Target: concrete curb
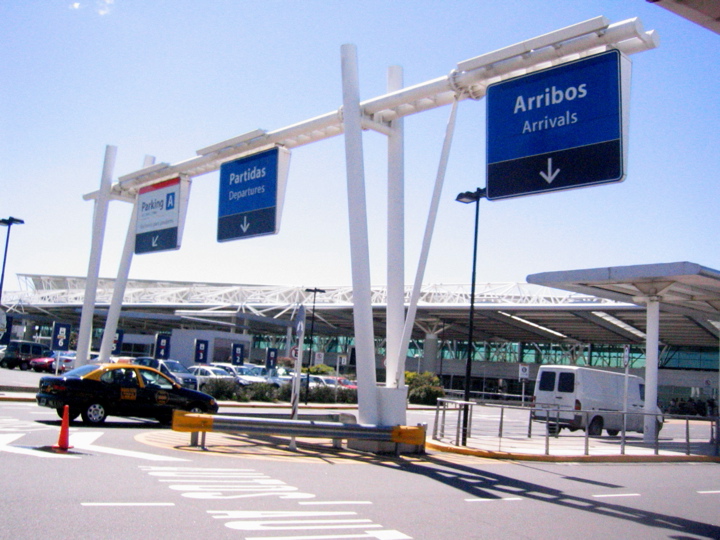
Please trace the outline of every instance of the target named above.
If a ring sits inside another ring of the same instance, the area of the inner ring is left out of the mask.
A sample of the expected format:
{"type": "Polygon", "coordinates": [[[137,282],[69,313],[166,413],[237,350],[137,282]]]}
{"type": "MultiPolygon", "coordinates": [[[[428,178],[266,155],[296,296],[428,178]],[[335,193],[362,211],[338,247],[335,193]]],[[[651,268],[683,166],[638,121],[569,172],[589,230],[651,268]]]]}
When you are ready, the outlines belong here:
{"type": "Polygon", "coordinates": [[[449,453],[501,460],[551,462],[575,462],[598,463],[656,463],[707,462],[720,463],[720,457],[700,455],[592,455],[557,456],[540,454],[513,453],[485,450],[463,447],[459,447],[434,441],[428,441],[425,445],[426,449],[449,453]]]}

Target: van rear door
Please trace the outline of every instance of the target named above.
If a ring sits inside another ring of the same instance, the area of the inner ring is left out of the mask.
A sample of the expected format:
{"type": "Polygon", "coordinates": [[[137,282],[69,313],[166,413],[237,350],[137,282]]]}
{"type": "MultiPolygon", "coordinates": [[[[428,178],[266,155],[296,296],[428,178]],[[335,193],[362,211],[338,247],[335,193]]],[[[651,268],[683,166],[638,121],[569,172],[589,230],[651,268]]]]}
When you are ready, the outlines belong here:
{"type": "MultiPolygon", "coordinates": [[[[575,404],[575,372],[570,370],[552,369],[542,369],[541,367],[535,393],[535,405],[537,409],[547,409],[551,410],[570,411],[574,410],[575,404]]],[[[561,414],[559,418],[568,420],[573,418],[566,414],[561,414]]],[[[544,417],[545,415],[536,413],[536,417],[544,417]]],[[[553,417],[552,412],[549,416],[553,417]]]]}

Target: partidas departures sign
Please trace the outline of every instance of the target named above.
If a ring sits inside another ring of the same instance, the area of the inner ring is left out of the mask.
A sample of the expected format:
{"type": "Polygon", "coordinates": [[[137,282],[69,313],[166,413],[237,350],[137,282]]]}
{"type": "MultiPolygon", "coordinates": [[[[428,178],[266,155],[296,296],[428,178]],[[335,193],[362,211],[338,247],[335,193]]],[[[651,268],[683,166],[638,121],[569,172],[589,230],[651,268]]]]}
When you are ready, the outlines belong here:
{"type": "Polygon", "coordinates": [[[279,231],[285,187],[289,168],[290,151],[281,147],[275,147],[269,150],[241,158],[222,165],[220,171],[219,205],[217,239],[220,242],[270,234],[275,234],[279,231]]]}

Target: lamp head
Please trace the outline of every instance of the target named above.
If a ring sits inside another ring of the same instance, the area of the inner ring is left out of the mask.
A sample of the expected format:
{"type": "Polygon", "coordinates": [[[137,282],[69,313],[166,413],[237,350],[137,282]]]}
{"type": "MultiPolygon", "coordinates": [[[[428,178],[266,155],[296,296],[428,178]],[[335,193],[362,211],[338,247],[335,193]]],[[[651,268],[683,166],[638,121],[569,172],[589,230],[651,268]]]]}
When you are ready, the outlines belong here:
{"type": "Polygon", "coordinates": [[[24,224],[24,220],[17,218],[11,216],[11,217],[4,219],[0,219],[0,224],[8,227],[14,224],[24,224]]]}
{"type": "Polygon", "coordinates": [[[456,197],[456,201],[461,202],[466,204],[476,202],[481,198],[485,197],[486,193],[486,189],[478,188],[474,192],[470,191],[461,193],[456,197]]]}

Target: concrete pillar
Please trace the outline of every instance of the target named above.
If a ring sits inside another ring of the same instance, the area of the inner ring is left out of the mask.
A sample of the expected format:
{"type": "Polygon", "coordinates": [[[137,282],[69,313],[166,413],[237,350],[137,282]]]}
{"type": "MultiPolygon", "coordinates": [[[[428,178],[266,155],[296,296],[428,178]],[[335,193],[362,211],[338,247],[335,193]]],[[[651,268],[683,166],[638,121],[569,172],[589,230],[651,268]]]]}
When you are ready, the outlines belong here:
{"type": "Polygon", "coordinates": [[[644,420],[644,442],[649,443],[654,443],[657,429],[655,414],[657,410],[658,388],[658,362],[659,340],[659,298],[655,296],[647,297],[646,314],[647,319],[646,342],[645,390],[644,412],[646,413],[644,420]]]}
{"type": "Polygon", "coordinates": [[[423,353],[423,367],[426,372],[432,370],[436,373],[439,373],[438,354],[439,343],[437,334],[426,334],[424,342],[423,353]]]}

